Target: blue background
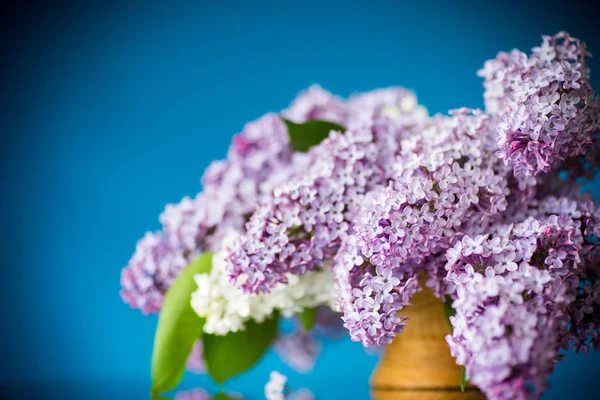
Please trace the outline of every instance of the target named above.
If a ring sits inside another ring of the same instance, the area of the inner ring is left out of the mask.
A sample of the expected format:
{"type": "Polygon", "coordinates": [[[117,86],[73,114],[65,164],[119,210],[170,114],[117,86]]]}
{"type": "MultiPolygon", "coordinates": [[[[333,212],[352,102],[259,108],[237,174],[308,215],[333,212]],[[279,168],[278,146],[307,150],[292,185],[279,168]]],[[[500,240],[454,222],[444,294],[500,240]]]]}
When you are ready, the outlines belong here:
{"type": "MultiPolygon", "coordinates": [[[[150,357],[156,319],[132,310],[119,298],[119,274],[145,231],[159,228],[157,217],[167,203],[198,192],[201,173],[211,160],[224,157],[232,135],[261,114],[285,108],[299,90],[315,82],[340,95],[391,85],[401,85],[416,90],[420,100],[433,114],[462,106],[483,107],[482,82],[474,73],[500,50],[529,49],[541,41],[540,35],[566,30],[588,42],[590,50],[600,55],[600,38],[595,27],[599,14],[582,4],[516,1],[493,5],[480,2],[305,1],[292,3],[227,1],[170,6],[153,5],[35,6],[1,13],[3,34],[0,92],[2,242],[0,397],[19,398],[45,392],[52,398],[147,399],[150,357]]],[[[377,360],[348,339],[327,345],[312,375],[294,374],[270,352],[254,370],[231,381],[227,387],[259,399],[270,369],[289,373],[291,386],[312,388],[321,399],[368,398],[368,377],[377,360]]],[[[600,354],[571,355],[557,366],[546,399],[600,397],[598,370],[600,354]]],[[[181,387],[204,386],[215,390],[207,378],[188,375],[181,387]]],[[[591,60],[592,76],[600,74],[598,59],[591,60]]]]}

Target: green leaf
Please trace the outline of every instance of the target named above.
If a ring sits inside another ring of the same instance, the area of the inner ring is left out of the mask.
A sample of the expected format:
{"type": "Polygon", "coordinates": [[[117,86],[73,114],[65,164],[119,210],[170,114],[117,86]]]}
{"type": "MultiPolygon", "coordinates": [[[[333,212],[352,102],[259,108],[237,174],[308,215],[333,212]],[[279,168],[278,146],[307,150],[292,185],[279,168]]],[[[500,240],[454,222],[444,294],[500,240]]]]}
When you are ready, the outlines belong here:
{"type": "Polygon", "coordinates": [[[331,130],[344,132],[345,128],[337,124],[331,122],[319,120],[313,120],[300,124],[291,121],[284,118],[282,118],[288,128],[288,132],[290,139],[290,147],[296,151],[305,152],[322,141],[329,136],[331,130]]]}
{"type": "Polygon", "coordinates": [[[279,316],[276,314],[261,323],[250,321],[246,323],[245,331],[231,332],[224,336],[205,334],[203,339],[204,347],[204,356],[208,373],[216,382],[220,384],[233,376],[243,372],[256,363],[268,348],[278,332],[278,324],[279,316]]]}
{"type": "Polygon", "coordinates": [[[311,329],[315,322],[317,314],[317,308],[315,307],[313,308],[304,308],[303,311],[298,314],[298,318],[300,319],[302,325],[305,332],[307,332],[311,329]]]}
{"type": "Polygon", "coordinates": [[[444,306],[444,311],[447,318],[448,323],[452,331],[453,327],[450,321],[450,316],[454,316],[456,314],[456,310],[452,307],[453,300],[450,296],[446,295],[445,297],[444,306]]]}
{"type": "Polygon", "coordinates": [[[198,289],[193,276],[197,274],[210,272],[212,264],[212,253],[205,253],[183,270],[166,293],[160,314],[155,336],[152,360],[152,386],[151,391],[155,395],[175,388],[183,376],[185,368],[185,363],[195,341],[202,336],[204,320],[195,313],[191,306],[191,293],[198,289]]]}
{"type": "Polygon", "coordinates": [[[467,382],[466,375],[466,370],[464,366],[462,368],[461,380],[460,385],[462,393],[463,392],[465,391],[465,387],[467,382]]]}
{"type": "Polygon", "coordinates": [[[224,393],[221,392],[213,396],[211,400],[235,400],[235,398],[231,397],[224,393]]]}

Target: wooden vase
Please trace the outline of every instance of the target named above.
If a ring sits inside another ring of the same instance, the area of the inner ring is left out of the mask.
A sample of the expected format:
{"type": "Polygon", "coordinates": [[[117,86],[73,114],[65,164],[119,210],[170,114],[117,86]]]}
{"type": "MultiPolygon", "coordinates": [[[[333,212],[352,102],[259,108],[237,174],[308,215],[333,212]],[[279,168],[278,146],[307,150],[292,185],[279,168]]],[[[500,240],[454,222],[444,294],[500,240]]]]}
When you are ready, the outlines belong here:
{"type": "Polygon", "coordinates": [[[460,388],[462,370],[451,355],[445,336],[452,332],[444,311],[444,303],[434,296],[429,288],[413,295],[412,306],[402,310],[402,314],[408,317],[407,326],[401,334],[385,349],[380,361],[373,373],[370,381],[373,400],[433,400],[484,399],[483,395],[469,384],[463,393],[460,388]]]}

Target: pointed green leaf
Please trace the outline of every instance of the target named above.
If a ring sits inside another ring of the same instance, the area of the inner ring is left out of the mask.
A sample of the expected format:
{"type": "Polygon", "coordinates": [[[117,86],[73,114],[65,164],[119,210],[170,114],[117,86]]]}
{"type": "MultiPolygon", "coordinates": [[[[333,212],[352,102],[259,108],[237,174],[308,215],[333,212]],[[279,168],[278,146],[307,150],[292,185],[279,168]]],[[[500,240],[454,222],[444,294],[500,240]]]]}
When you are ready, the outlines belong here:
{"type": "Polygon", "coordinates": [[[298,318],[300,319],[302,325],[305,332],[307,332],[311,329],[315,322],[317,314],[317,308],[315,307],[313,308],[307,308],[303,309],[303,311],[298,314],[298,318]]]}
{"type": "Polygon", "coordinates": [[[155,336],[152,360],[152,386],[151,391],[155,395],[175,388],[183,376],[185,368],[185,363],[195,341],[202,336],[204,320],[195,313],[191,306],[191,293],[198,289],[193,276],[197,274],[210,272],[212,264],[212,253],[205,253],[183,270],[166,293],[160,314],[155,336]]]}
{"type": "Polygon", "coordinates": [[[231,332],[224,336],[205,334],[203,339],[204,347],[204,356],[208,373],[216,382],[220,384],[231,377],[243,372],[248,369],[257,362],[270,345],[277,334],[279,315],[275,315],[261,323],[250,321],[246,323],[246,330],[237,332],[231,332]]]}
{"type": "Polygon", "coordinates": [[[464,366],[462,368],[461,380],[460,385],[462,393],[463,392],[465,391],[465,387],[467,382],[466,374],[466,370],[464,366]]]}
{"type": "Polygon", "coordinates": [[[307,152],[311,147],[316,145],[328,137],[331,130],[344,132],[345,128],[337,124],[327,121],[317,120],[313,120],[300,124],[282,118],[288,129],[288,134],[290,138],[290,146],[294,151],[307,152]]]}

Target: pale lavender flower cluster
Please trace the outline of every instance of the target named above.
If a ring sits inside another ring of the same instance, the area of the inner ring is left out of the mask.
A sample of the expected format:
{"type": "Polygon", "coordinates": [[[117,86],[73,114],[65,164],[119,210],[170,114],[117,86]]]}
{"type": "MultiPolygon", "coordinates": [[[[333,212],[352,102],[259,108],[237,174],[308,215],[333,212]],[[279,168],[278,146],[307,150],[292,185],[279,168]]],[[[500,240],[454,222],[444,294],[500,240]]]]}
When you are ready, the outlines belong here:
{"type": "Polygon", "coordinates": [[[528,177],[547,172],[566,158],[584,154],[600,128],[600,103],[594,97],[594,92],[589,83],[589,69],[586,64],[586,58],[590,56],[584,43],[562,32],[554,36],[544,36],[542,45],[533,49],[533,54],[529,56],[517,50],[507,53],[500,53],[495,60],[489,60],[479,74],[485,78],[485,96],[488,112],[496,114],[501,121],[498,128],[498,155],[503,158],[506,164],[512,166],[516,177],[528,177]]]}
{"type": "Polygon", "coordinates": [[[453,305],[457,314],[450,318],[454,328],[453,334],[447,338],[458,364],[465,365],[471,382],[484,391],[492,399],[522,399],[535,398],[547,388],[547,379],[559,357],[559,348],[569,349],[574,344],[577,351],[587,351],[587,341],[591,338],[591,345],[598,349],[598,324],[600,320],[600,293],[596,279],[600,271],[597,236],[600,232],[600,208],[591,203],[580,203],[564,198],[548,198],[540,202],[524,222],[504,226],[496,235],[465,236],[446,252],[447,279],[456,286],[453,305]],[[588,241],[591,236],[597,237],[595,241],[588,241]]]}
{"type": "Polygon", "coordinates": [[[148,232],[137,244],[135,253],[127,266],[121,273],[121,297],[133,308],[139,309],[145,314],[158,312],[162,305],[164,294],[180,272],[191,261],[183,253],[171,247],[161,233],[152,233],[148,232]]]}
{"type": "MultiPolygon", "coordinates": [[[[402,89],[396,89],[397,96],[390,96],[389,91],[368,94],[370,107],[367,112],[353,114],[346,133],[332,131],[320,145],[312,148],[309,153],[306,168],[299,169],[295,175],[276,189],[272,197],[260,205],[246,226],[246,234],[240,238],[230,250],[228,267],[232,277],[240,287],[252,292],[267,292],[279,282],[287,282],[286,273],[299,274],[324,266],[324,261],[333,258],[348,230],[362,196],[369,191],[387,182],[403,139],[411,136],[422,124],[425,117],[414,108],[402,108],[402,99],[409,97],[415,102],[413,94],[402,89]],[[388,107],[397,107],[397,115],[387,116],[388,107]]],[[[359,102],[362,97],[353,97],[353,102],[359,102]]]]}
{"type": "Polygon", "coordinates": [[[203,341],[199,339],[195,342],[189,355],[187,360],[186,365],[187,370],[193,373],[201,374],[206,372],[206,365],[204,359],[203,341]]]}
{"type": "Polygon", "coordinates": [[[349,115],[348,107],[345,101],[339,97],[325,90],[318,85],[313,85],[301,92],[290,106],[281,113],[285,118],[297,123],[303,123],[312,120],[323,120],[333,122],[345,126],[349,115]]]}
{"type": "MultiPolygon", "coordinates": [[[[160,217],[162,230],[155,233],[148,233],[137,244],[136,251],[121,274],[121,297],[133,308],[139,309],[145,314],[156,313],[160,311],[165,293],[182,270],[203,251],[216,251],[221,245],[221,241],[231,230],[243,231],[245,223],[258,204],[272,193],[274,187],[283,182],[296,170],[304,168],[306,155],[293,152],[289,145],[289,137],[285,124],[278,114],[272,113],[246,125],[241,133],[235,135],[225,160],[212,162],[202,177],[203,190],[195,198],[185,197],[180,203],[167,205],[160,217]]],[[[348,116],[348,107],[344,101],[317,86],[312,86],[300,95],[283,114],[299,123],[315,118],[345,124],[348,116]]],[[[194,346],[187,363],[188,370],[201,374],[204,370],[202,342],[198,341],[194,346]]]]}
{"type": "Polygon", "coordinates": [[[210,400],[212,397],[210,393],[204,389],[200,388],[196,388],[188,390],[182,391],[177,392],[175,396],[175,400],[210,400]]]}
{"type": "Polygon", "coordinates": [[[410,305],[411,296],[425,284],[439,297],[450,296],[457,313],[452,319],[454,333],[447,339],[459,364],[465,365],[470,380],[492,398],[536,398],[543,392],[561,348],[585,351],[600,345],[599,207],[579,194],[581,187],[577,177],[594,177],[597,167],[600,106],[589,83],[586,46],[564,32],[548,38],[528,56],[515,50],[487,63],[483,71],[487,112],[459,109],[449,115],[430,118],[412,103],[415,98],[399,90],[381,90],[350,99],[345,133],[335,132],[308,153],[308,164],[275,189],[249,220],[246,233],[229,249],[228,266],[233,282],[250,292],[266,292],[292,275],[324,267],[332,267],[336,277],[334,299],[352,338],[370,346],[388,343],[409,323],[401,314],[401,309],[410,305]]]}
{"type": "MultiPolygon", "coordinates": [[[[352,96],[347,102],[314,85],[302,93],[282,115],[297,123],[319,118],[343,125],[345,132],[332,131],[327,138],[304,154],[291,151],[286,125],[277,114],[269,114],[247,125],[234,139],[226,160],[212,163],[203,178],[204,192],[167,207],[161,218],[163,231],[145,236],[122,276],[124,300],[147,313],[159,310],[164,292],[179,272],[199,251],[219,249],[223,236],[232,228],[242,233],[226,251],[226,267],[233,283],[250,293],[268,292],[293,276],[323,268],[332,268],[336,278],[333,300],[352,338],[368,346],[389,343],[410,323],[400,312],[425,284],[437,297],[449,297],[457,314],[451,318],[453,332],[447,339],[457,363],[465,366],[468,378],[492,399],[535,399],[547,388],[547,379],[564,348],[583,352],[600,347],[600,208],[592,199],[580,194],[581,178],[592,179],[600,165],[600,103],[590,85],[586,45],[563,32],[543,40],[530,56],[515,50],[487,62],[479,74],[484,77],[486,111],[458,109],[445,116],[429,117],[412,92],[396,87],[352,96]]],[[[280,338],[276,347],[298,369],[309,369],[319,351],[311,333],[297,333],[280,338]]]]}
{"type": "Polygon", "coordinates": [[[238,231],[242,230],[247,218],[253,211],[263,196],[271,192],[274,186],[284,180],[292,164],[293,157],[285,124],[277,114],[267,114],[256,121],[248,123],[242,132],[234,136],[226,160],[212,162],[202,178],[203,190],[194,199],[184,198],[179,204],[167,206],[160,218],[167,239],[174,246],[186,251],[202,250],[213,251],[217,249],[224,235],[232,229],[238,231]]]}
{"type": "Polygon", "coordinates": [[[274,348],[282,360],[293,369],[299,372],[304,373],[310,372],[313,368],[317,358],[321,351],[321,343],[309,333],[305,332],[301,329],[298,329],[292,333],[282,336],[275,342],[274,348]]]}
{"type": "MultiPolygon", "coordinates": [[[[139,242],[136,250],[127,267],[123,269],[121,280],[122,286],[121,294],[124,300],[134,308],[140,308],[145,314],[159,312],[165,292],[182,269],[202,251],[214,251],[218,249],[224,236],[232,230],[243,231],[244,224],[262,199],[270,196],[276,186],[287,179],[295,170],[303,168],[306,155],[298,153],[294,154],[290,147],[287,129],[282,119],[276,114],[271,113],[245,126],[242,132],[234,136],[226,160],[216,161],[209,166],[202,179],[203,189],[195,198],[184,197],[180,203],[167,205],[160,217],[162,232],[149,233],[139,242]]],[[[345,122],[347,117],[347,107],[345,102],[317,86],[313,86],[300,94],[285,113],[300,121],[318,117],[336,122],[345,122]]]]}
{"type": "Polygon", "coordinates": [[[275,342],[274,349],[282,360],[293,369],[302,373],[310,372],[313,368],[321,351],[321,339],[325,338],[332,339],[340,338],[346,332],[342,324],[340,314],[335,312],[329,307],[322,306],[317,309],[314,324],[307,333],[301,324],[296,323],[292,332],[288,334],[280,336],[275,342]]]}
{"type": "Polygon", "coordinates": [[[458,110],[453,117],[433,123],[432,139],[423,138],[421,145],[427,152],[417,152],[399,161],[401,173],[392,185],[372,192],[364,201],[353,226],[353,235],[349,236],[337,257],[338,306],[344,313],[344,321],[352,337],[366,345],[389,343],[405,325],[397,314],[399,310],[410,304],[410,297],[419,289],[417,281],[427,258],[442,253],[450,244],[464,221],[474,218],[483,219],[506,209],[507,182],[504,176],[496,173],[487,159],[483,158],[490,135],[488,118],[477,112],[471,114],[466,110],[458,110]]]}

